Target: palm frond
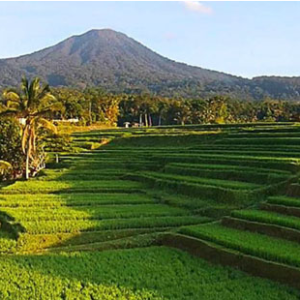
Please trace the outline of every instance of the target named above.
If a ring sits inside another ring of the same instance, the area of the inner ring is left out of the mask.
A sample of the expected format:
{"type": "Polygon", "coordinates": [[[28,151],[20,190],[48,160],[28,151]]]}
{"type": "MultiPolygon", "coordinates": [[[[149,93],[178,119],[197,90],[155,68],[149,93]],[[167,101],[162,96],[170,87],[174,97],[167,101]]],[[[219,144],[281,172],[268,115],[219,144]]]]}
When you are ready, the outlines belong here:
{"type": "Polygon", "coordinates": [[[8,162],[3,160],[0,160],[0,174],[3,174],[4,172],[9,170],[12,169],[12,165],[8,162]]]}
{"type": "Polygon", "coordinates": [[[12,108],[8,108],[10,109],[5,109],[4,111],[0,112],[0,117],[3,116],[1,117],[10,116],[18,116],[19,112],[19,110],[12,108]]]}
{"type": "Polygon", "coordinates": [[[50,87],[47,83],[46,85],[44,85],[41,89],[39,96],[40,99],[43,99],[44,96],[48,94],[50,94],[50,87]]]}
{"type": "Polygon", "coordinates": [[[28,92],[29,90],[29,83],[28,79],[24,76],[25,77],[22,77],[21,85],[21,89],[24,94],[26,99],[28,100],[29,96],[28,92]]]}
{"type": "Polygon", "coordinates": [[[38,111],[44,110],[46,106],[47,107],[50,107],[53,112],[53,108],[52,107],[55,102],[57,102],[57,100],[55,96],[51,94],[51,93],[49,85],[44,85],[41,89],[41,90],[37,97],[38,111]]]}
{"type": "Polygon", "coordinates": [[[47,93],[41,96],[40,101],[45,103],[49,103],[50,102],[58,100],[56,98],[56,97],[49,92],[47,92],[47,93]]]}
{"type": "Polygon", "coordinates": [[[34,103],[38,100],[37,97],[38,92],[40,88],[40,79],[37,77],[36,76],[30,83],[28,87],[28,107],[31,108],[37,103],[34,103]]]}
{"type": "Polygon", "coordinates": [[[8,101],[17,102],[15,103],[20,103],[20,97],[18,93],[16,91],[12,90],[7,90],[3,92],[3,98],[8,101]]]}
{"type": "Polygon", "coordinates": [[[36,124],[37,124],[39,128],[41,128],[45,129],[54,133],[57,133],[57,127],[50,121],[44,118],[39,117],[37,118],[36,119],[36,124]]]}
{"type": "Polygon", "coordinates": [[[56,102],[50,105],[44,106],[39,107],[38,111],[32,114],[34,116],[39,116],[43,117],[51,113],[61,110],[63,107],[62,103],[56,102]]]}

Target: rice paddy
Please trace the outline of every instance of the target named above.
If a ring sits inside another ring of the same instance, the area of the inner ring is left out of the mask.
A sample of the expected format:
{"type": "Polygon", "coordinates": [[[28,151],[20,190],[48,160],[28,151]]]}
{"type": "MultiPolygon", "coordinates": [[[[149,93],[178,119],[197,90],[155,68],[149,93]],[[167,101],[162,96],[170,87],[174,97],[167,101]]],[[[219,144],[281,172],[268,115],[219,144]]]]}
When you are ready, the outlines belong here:
{"type": "Polygon", "coordinates": [[[296,189],[299,181],[300,161],[300,127],[296,124],[265,124],[220,125],[126,129],[108,129],[100,131],[73,134],[72,146],[82,151],[59,154],[59,163],[54,163],[53,153],[49,153],[49,160],[46,168],[34,179],[1,184],[0,193],[0,251],[3,258],[0,267],[3,271],[10,267],[11,273],[5,275],[0,286],[0,299],[190,299],[299,299],[300,295],[296,289],[263,279],[250,276],[232,268],[217,266],[178,250],[159,246],[159,241],[167,233],[189,236],[233,252],[247,255],[300,270],[299,243],[286,237],[282,232],[290,230],[300,233],[300,219],[297,215],[300,201],[296,189]],[[101,139],[108,136],[112,139],[109,143],[95,149],[89,143],[101,143],[101,139]],[[269,234],[265,227],[282,229],[281,233],[269,234]],[[225,218],[234,219],[235,223],[225,222],[225,218]],[[13,281],[19,285],[19,289],[9,283],[13,281]],[[31,285],[34,297],[29,298],[31,285]],[[290,186],[294,186],[293,195],[290,186]]]}

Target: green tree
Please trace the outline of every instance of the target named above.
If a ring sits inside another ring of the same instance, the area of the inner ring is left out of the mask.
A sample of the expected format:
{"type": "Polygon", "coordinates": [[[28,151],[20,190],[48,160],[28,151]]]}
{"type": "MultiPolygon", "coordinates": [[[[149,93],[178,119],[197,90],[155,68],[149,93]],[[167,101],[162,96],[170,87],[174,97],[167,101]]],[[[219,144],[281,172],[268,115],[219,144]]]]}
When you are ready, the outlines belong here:
{"type": "Polygon", "coordinates": [[[35,77],[30,83],[27,78],[23,78],[21,84],[20,91],[12,89],[4,91],[3,96],[5,109],[0,115],[10,115],[24,121],[24,125],[22,131],[22,149],[25,156],[25,178],[28,179],[30,175],[30,163],[32,162],[36,164],[38,157],[40,161],[44,158],[37,153],[37,132],[41,129],[45,129],[56,133],[56,128],[51,121],[45,119],[56,109],[56,98],[51,94],[49,85],[41,86],[40,79],[35,77]]]}
{"type": "Polygon", "coordinates": [[[190,122],[191,114],[191,109],[190,102],[186,100],[182,99],[178,99],[180,100],[175,100],[171,102],[169,113],[174,117],[174,121],[175,121],[180,125],[184,125],[190,122]]]}
{"type": "Polygon", "coordinates": [[[24,156],[21,147],[21,142],[20,125],[18,121],[13,118],[5,117],[0,119],[0,160],[7,161],[12,165],[12,169],[8,170],[12,173],[12,177],[16,177],[20,175],[24,166],[24,156]]]}

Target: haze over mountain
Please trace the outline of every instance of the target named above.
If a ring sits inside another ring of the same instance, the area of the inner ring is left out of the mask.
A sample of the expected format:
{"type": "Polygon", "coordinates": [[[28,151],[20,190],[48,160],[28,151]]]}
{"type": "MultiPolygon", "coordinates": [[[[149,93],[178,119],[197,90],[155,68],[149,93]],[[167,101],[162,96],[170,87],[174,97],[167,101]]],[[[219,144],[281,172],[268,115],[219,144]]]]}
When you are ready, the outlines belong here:
{"type": "Polygon", "coordinates": [[[279,99],[300,100],[300,77],[257,77],[252,80],[219,72],[191,66],[173,61],[158,54],[126,35],[109,29],[92,30],[84,34],[71,37],[54,46],[26,55],[15,58],[0,59],[0,87],[18,85],[22,76],[40,76],[52,86],[69,86],[83,88],[90,86],[100,86],[110,91],[123,92],[135,92],[148,91],[165,96],[175,96],[179,95],[184,97],[207,96],[215,94],[227,94],[237,98],[246,99],[261,99],[268,97],[279,99]]]}

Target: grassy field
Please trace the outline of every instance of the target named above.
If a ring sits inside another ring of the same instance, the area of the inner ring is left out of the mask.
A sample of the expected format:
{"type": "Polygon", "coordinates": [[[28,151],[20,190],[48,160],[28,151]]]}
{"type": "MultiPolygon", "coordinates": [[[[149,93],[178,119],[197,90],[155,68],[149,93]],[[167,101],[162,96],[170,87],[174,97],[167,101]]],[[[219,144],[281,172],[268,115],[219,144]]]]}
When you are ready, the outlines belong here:
{"type": "Polygon", "coordinates": [[[113,300],[117,299],[148,300],[170,299],[175,300],[220,299],[233,300],[240,299],[250,300],[255,299],[259,300],[272,299],[293,300],[299,299],[299,292],[275,284],[265,280],[250,277],[240,272],[227,268],[214,266],[180,251],[159,247],[151,247],[151,248],[97,252],[89,252],[59,255],[26,256],[10,257],[0,261],[0,267],[2,275],[0,285],[1,299],[98,299],[113,300]]]}
{"type": "Polygon", "coordinates": [[[34,179],[1,184],[0,193],[0,251],[2,258],[0,266],[5,275],[0,285],[0,299],[167,299],[171,300],[228,299],[300,299],[299,291],[263,279],[255,278],[230,268],[211,265],[184,252],[157,246],[157,241],[166,233],[181,233],[238,252],[300,269],[299,244],[279,236],[275,237],[258,231],[226,225],[222,221],[222,217],[233,218],[237,224],[244,222],[278,227],[288,230],[300,231],[300,219],[297,215],[300,199],[287,195],[291,184],[299,185],[300,157],[300,126],[296,124],[274,124],[207,125],[179,126],[155,128],[106,129],[72,134],[72,148],[77,151],[60,153],[58,165],[50,159],[47,167],[34,179]],[[103,139],[111,141],[104,145],[103,139]]]}

